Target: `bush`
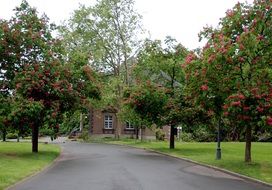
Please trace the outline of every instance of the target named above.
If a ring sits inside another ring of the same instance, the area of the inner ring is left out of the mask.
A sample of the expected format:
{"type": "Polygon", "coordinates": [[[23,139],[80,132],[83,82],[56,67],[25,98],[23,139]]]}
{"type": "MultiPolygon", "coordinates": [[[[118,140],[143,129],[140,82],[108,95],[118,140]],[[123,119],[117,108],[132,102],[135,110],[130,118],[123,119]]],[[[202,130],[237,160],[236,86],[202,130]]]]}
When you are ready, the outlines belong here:
{"type": "Polygon", "coordinates": [[[193,134],[194,138],[195,141],[200,142],[214,142],[216,138],[216,134],[212,133],[210,133],[207,129],[203,127],[199,127],[199,128],[195,130],[193,134]]]}
{"type": "Polygon", "coordinates": [[[163,141],[164,141],[165,137],[165,134],[162,129],[156,129],[155,133],[156,137],[156,140],[163,141]]]}
{"type": "Polygon", "coordinates": [[[18,135],[19,134],[13,133],[8,133],[6,136],[7,139],[17,139],[18,135]]]}
{"type": "Polygon", "coordinates": [[[52,136],[54,133],[53,129],[47,128],[41,128],[39,132],[40,136],[52,136]]]}
{"type": "Polygon", "coordinates": [[[83,140],[84,141],[88,141],[90,138],[88,130],[84,129],[80,135],[79,138],[83,140]]]}
{"type": "Polygon", "coordinates": [[[182,132],[180,136],[180,140],[184,142],[193,142],[194,141],[193,136],[191,133],[182,132]]]}

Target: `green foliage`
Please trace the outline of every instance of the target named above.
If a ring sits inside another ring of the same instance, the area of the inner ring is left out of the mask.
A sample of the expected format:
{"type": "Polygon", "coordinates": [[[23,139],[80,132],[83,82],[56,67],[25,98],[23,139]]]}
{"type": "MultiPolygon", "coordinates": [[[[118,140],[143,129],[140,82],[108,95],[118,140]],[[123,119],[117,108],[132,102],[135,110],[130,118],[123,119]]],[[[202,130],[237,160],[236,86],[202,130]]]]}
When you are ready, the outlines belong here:
{"type": "Polygon", "coordinates": [[[44,105],[39,101],[30,100],[17,96],[12,103],[12,110],[9,116],[9,120],[14,128],[19,129],[23,131],[25,127],[29,127],[34,125],[37,123],[39,123],[41,118],[40,118],[44,108],[44,105]]]}
{"type": "MultiPolygon", "coordinates": [[[[161,41],[154,41],[146,40],[143,49],[139,52],[138,59],[138,64],[134,66],[132,74],[135,79],[138,86],[143,85],[137,89],[140,91],[144,88],[143,92],[137,92],[131,93],[128,89],[124,96],[127,96],[130,103],[135,105],[131,109],[138,109],[138,114],[143,114],[145,118],[148,113],[139,110],[149,110],[150,106],[147,102],[153,102],[152,105],[156,104],[157,108],[150,109],[154,113],[152,122],[161,123],[158,125],[177,125],[181,123],[191,125],[200,121],[206,118],[205,113],[198,107],[186,100],[184,93],[185,79],[183,68],[181,66],[188,52],[182,45],[177,43],[175,39],[168,37],[165,39],[165,43],[166,48],[163,48],[161,41]],[[163,99],[154,95],[154,90],[158,90],[158,94],[161,89],[165,92],[160,92],[165,94],[163,99]],[[146,83],[157,87],[151,92],[145,92],[145,89],[150,90],[145,87],[146,83]],[[140,98],[147,99],[151,94],[150,100],[140,100],[140,98]],[[142,105],[139,105],[138,101],[142,101],[142,105]],[[163,103],[159,101],[165,101],[163,103]],[[153,99],[160,98],[157,100],[153,99]]],[[[130,89],[133,92],[135,89],[130,89]]]]}
{"type": "Polygon", "coordinates": [[[55,133],[54,129],[46,127],[44,127],[39,130],[39,135],[42,136],[54,136],[55,134],[55,133]]]}
{"type": "Polygon", "coordinates": [[[15,9],[15,14],[13,18],[8,21],[1,20],[0,24],[1,28],[0,33],[1,47],[0,53],[1,71],[0,76],[1,88],[1,92],[8,91],[12,101],[12,111],[9,117],[10,121],[14,127],[19,128],[27,126],[35,129],[44,126],[55,128],[54,131],[57,132],[62,119],[62,114],[67,111],[72,111],[81,107],[88,105],[88,99],[100,99],[100,93],[99,88],[96,82],[96,75],[87,64],[78,66],[74,65],[71,61],[65,64],[63,62],[68,60],[63,58],[65,52],[60,39],[54,38],[51,33],[57,28],[50,23],[46,16],[39,17],[36,10],[30,6],[26,1],[22,1],[21,5],[15,9]]]}
{"type": "Polygon", "coordinates": [[[193,101],[206,109],[210,114],[215,116],[219,121],[224,111],[224,116],[243,127],[248,129],[246,133],[246,161],[250,161],[251,128],[257,126],[261,120],[265,119],[267,125],[272,125],[271,111],[272,99],[271,89],[272,84],[271,71],[271,66],[272,18],[272,1],[258,0],[251,5],[238,3],[232,9],[227,11],[226,16],[221,19],[219,28],[205,28],[201,34],[201,38],[208,38],[207,44],[198,55],[192,54],[188,56],[185,63],[188,94],[193,101]]]}
{"type": "Polygon", "coordinates": [[[61,124],[60,131],[61,134],[65,134],[66,135],[70,133],[75,127],[79,128],[79,121],[80,115],[80,111],[75,111],[77,112],[71,113],[68,112],[64,114],[63,121],[61,124]]]}
{"type": "Polygon", "coordinates": [[[128,96],[126,102],[126,104],[131,107],[130,108],[134,110],[137,115],[143,120],[151,124],[155,124],[159,126],[163,124],[160,119],[163,114],[164,116],[165,110],[163,109],[166,105],[167,101],[167,96],[163,88],[156,87],[150,84],[146,84],[141,86],[135,87],[133,91],[127,94],[128,96]]]}
{"type": "Polygon", "coordinates": [[[214,142],[216,139],[216,133],[213,132],[208,130],[208,129],[202,126],[201,126],[193,132],[193,137],[194,141],[201,142],[214,142]]]}
{"type": "Polygon", "coordinates": [[[18,138],[18,134],[16,133],[7,133],[6,138],[9,139],[17,139],[18,138]]]}
{"type": "Polygon", "coordinates": [[[89,130],[88,129],[84,129],[79,137],[80,138],[84,141],[88,141],[90,138],[89,134],[89,130]]]}
{"type": "Polygon", "coordinates": [[[185,142],[193,142],[194,140],[192,133],[182,132],[180,136],[180,141],[185,142]]]}
{"type": "Polygon", "coordinates": [[[89,62],[95,70],[112,74],[115,76],[123,76],[125,82],[127,82],[128,68],[128,60],[131,56],[136,48],[140,44],[136,36],[141,33],[140,22],[141,17],[135,10],[133,0],[100,0],[93,6],[88,7],[82,6],[77,10],[75,10],[73,15],[66,26],[61,27],[60,31],[64,39],[65,45],[69,54],[69,59],[76,62],[89,62]]]}
{"type": "Polygon", "coordinates": [[[163,141],[165,140],[165,134],[163,130],[161,129],[156,129],[155,132],[156,140],[163,141]]]}

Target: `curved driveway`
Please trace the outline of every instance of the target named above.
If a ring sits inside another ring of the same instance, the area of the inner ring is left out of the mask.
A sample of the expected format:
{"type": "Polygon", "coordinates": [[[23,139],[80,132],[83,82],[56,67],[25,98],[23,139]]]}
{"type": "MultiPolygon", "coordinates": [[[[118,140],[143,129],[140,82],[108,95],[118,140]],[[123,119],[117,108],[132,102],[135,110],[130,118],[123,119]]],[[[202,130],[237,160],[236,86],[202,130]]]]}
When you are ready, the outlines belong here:
{"type": "Polygon", "coordinates": [[[72,142],[63,144],[63,153],[61,157],[54,166],[34,177],[12,188],[18,190],[109,190],[267,190],[272,188],[265,187],[261,185],[245,181],[236,177],[204,167],[200,166],[184,161],[143,150],[112,145],[96,144],[88,144],[72,142]]]}

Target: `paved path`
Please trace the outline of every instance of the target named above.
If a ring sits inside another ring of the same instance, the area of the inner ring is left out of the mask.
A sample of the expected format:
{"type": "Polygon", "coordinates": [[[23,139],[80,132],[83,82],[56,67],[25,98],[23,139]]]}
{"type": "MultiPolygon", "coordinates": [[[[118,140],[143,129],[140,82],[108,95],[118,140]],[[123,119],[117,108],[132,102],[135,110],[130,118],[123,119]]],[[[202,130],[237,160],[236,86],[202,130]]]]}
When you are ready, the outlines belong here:
{"type": "Polygon", "coordinates": [[[11,189],[22,190],[267,190],[271,188],[245,181],[241,179],[207,168],[184,161],[139,149],[129,148],[114,145],[92,144],[86,144],[73,142],[63,144],[63,153],[59,160],[54,166],[49,169],[30,179],[24,182],[11,189]]]}

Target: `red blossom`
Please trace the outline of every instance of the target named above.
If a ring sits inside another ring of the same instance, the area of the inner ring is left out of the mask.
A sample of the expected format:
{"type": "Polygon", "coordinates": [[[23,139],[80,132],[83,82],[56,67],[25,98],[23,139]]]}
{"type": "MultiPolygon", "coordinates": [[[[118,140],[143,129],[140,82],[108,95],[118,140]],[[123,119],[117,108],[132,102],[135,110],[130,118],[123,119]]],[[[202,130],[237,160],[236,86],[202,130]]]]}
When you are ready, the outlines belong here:
{"type": "Polygon", "coordinates": [[[254,89],[251,89],[251,91],[253,94],[257,94],[257,91],[260,89],[256,88],[252,88],[254,89]]]}
{"type": "Polygon", "coordinates": [[[202,85],[201,88],[202,91],[208,91],[208,89],[209,89],[207,85],[205,84],[206,85],[202,85]]]}
{"type": "MultiPolygon", "coordinates": [[[[244,62],[246,60],[242,57],[240,57],[237,59],[241,62],[244,62]]],[[[239,67],[239,69],[240,69],[240,68],[239,67]]]]}
{"type": "Polygon", "coordinates": [[[239,47],[240,50],[244,50],[245,48],[243,44],[240,44],[239,47]]]}
{"type": "Polygon", "coordinates": [[[239,34],[236,38],[236,42],[239,42],[240,41],[240,37],[239,34]]]}
{"type": "Polygon", "coordinates": [[[214,61],[216,57],[213,53],[209,58],[208,61],[208,63],[210,63],[214,61]]]}
{"type": "Polygon", "coordinates": [[[257,40],[258,40],[260,41],[264,39],[264,36],[262,35],[258,35],[257,40]]]}
{"type": "Polygon", "coordinates": [[[241,106],[241,102],[239,101],[235,101],[237,102],[231,102],[231,106],[241,106]]]}
{"type": "Polygon", "coordinates": [[[258,108],[256,108],[259,113],[262,113],[264,110],[265,109],[259,106],[256,107],[258,108]]]}
{"type": "Polygon", "coordinates": [[[223,112],[224,116],[228,116],[229,114],[229,112],[224,112],[224,114],[223,112]]]}
{"type": "Polygon", "coordinates": [[[249,111],[250,109],[250,107],[246,106],[244,107],[243,108],[244,111],[249,111]]]}
{"type": "Polygon", "coordinates": [[[195,56],[193,53],[190,53],[186,58],[185,63],[188,64],[189,64],[194,60],[195,56]]]}
{"type": "Polygon", "coordinates": [[[270,117],[267,117],[266,121],[267,125],[272,126],[272,117],[268,116],[270,117]]]}
{"type": "Polygon", "coordinates": [[[239,99],[244,100],[245,98],[246,97],[242,94],[239,94],[238,97],[239,99]]]}
{"type": "Polygon", "coordinates": [[[22,84],[21,83],[17,83],[16,85],[16,89],[17,89],[21,88],[22,84]]]}
{"type": "Polygon", "coordinates": [[[243,115],[242,118],[242,120],[247,121],[249,121],[251,118],[249,116],[243,115]]]}
{"type": "Polygon", "coordinates": [[[261,99],[261,95],[255,95],[256,100],[257,99],[261,99]]]}
{"type": "Polygon", "coordinates": [[[227,10],[226,14],[227,14],[228,17],[233,17],[234,15],[234,14],[233,10],[229,10],[231,9],[227,10]]]}
{"type": "Polygon", "coordinates": [[[230,107],[229,106],[225,104],[225,105],[222,106],[223,109],[226,110],[230,107]]]}
{"type": "Polygon", "coordinates": [[[247,33],[249,32],[249,29],[246,27],[244,27],[243,30],[246,34],[247,33]]]}
{"type": "Polygon", "coordinates": [[[230,99],[236,99],[237,97],[237,95],[231,95],[227,98],[230,99]]]}
{"type": "Polygon", "coordinates": [[[202,75],[204,75],[205,76],[207,72],[207,68],[203,68],[202,71],[202,75]]]}

